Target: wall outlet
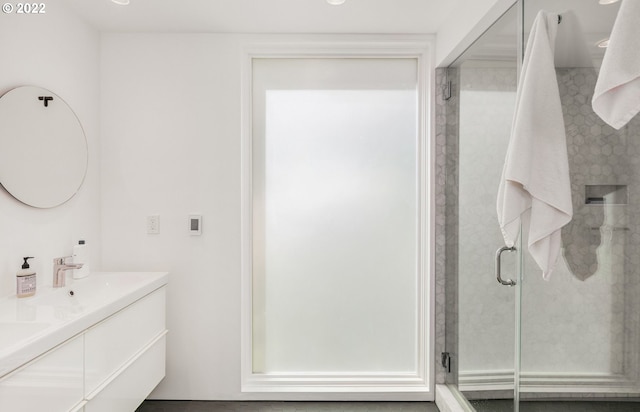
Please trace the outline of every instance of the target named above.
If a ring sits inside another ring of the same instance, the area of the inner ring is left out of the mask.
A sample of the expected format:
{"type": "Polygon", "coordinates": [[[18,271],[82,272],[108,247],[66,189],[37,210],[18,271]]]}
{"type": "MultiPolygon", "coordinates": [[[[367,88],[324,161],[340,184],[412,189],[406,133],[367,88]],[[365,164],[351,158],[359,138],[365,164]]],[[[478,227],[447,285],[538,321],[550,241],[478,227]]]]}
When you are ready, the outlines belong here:
{"type": "Polygon", "coordinates": [[[147,234],[159,234],[160,232],[160,226],[159,228],[160,222],[160,216],[158,215],[151,215],[147,216],[147,234]]]}

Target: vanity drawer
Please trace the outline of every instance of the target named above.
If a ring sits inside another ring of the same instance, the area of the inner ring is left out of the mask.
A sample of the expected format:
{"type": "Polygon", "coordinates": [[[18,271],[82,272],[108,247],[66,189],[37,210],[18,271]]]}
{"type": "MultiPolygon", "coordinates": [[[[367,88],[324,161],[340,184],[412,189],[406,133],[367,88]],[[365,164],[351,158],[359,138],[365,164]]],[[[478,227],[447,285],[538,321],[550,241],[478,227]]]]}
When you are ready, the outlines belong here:
{"type": "Polygon", "coordinates": [[[84,408],[84,412],[134,411],[165,376],[165,363],[166,337],[164,334],[159,337],[133,359],[127,367],[122,369],[118,373],[105,383],[101,390],[96,392],[95,396],[89,398],[84,408]]]}
{"type": "MultiPolygon", "coordinates": [[[[85,396],[89,397],[93,392],[151,342],[165,332],[165,309],[166,287],[162,287],[86,331],[85,336],[85,396]]],[[[164,355],[163,353],[162,365],[164,365],[164,355]]]]}
{"type": "Polygon", "coordinates": [[[68,411],[73,409],[83,401],[83,338],[81,334],[60,345],[0,379],[0,411],[40,412],[45,411],[68,411]]]}

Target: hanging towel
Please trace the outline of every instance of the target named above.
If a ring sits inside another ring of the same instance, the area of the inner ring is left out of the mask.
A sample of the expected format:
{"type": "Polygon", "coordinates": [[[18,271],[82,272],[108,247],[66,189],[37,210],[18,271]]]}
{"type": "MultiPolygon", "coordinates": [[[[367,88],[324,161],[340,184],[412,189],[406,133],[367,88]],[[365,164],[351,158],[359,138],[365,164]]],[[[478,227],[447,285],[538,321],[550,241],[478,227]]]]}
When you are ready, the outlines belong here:
{"type": "Polygon", "coordinates": [[[519,82],[512,130],[498,193],[497,205],[498,219],[507,246],[513,246],[519,233],[522,215],[530,210],[528,245],[529,251],[542,271],[544,279],[548,279],[560,254],[561,242],[561,228],[572,219],[572,207],[565,130],[554,62],[554,47],[559,15],[540,11],[534,22],[527,45],[519,82]]]}
{"type": "Polygon", "coordinates": [[[609,44],[605,53],[599,76],[596,84],[592,104],[593,109],[606,123],[619,130],[640,111],[640,53],[638,47],[638,42],[640,38],[640,0],[623,0],[617,15],[611,34],[609,44]]]}

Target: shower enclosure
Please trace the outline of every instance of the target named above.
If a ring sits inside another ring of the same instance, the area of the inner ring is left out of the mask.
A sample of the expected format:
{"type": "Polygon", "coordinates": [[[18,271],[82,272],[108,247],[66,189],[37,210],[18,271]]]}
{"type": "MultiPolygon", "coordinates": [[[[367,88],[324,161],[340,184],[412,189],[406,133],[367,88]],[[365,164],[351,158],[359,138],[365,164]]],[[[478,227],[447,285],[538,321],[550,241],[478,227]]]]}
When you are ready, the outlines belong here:
{"type": "Polygon", "coordinates": [[[438,97],[438,122],[445,138],[441,148],[446,155],[438,167],[446,201],[441,205],[446,291],[446,351],[443,357],[447,382],[459,389],[467,406],[478,411],[640,411],[640,116],[618,131],[608,126],[591,110],[591,100],[605,48],[598,47],[599,42],[609,36],[620,4],[601,4],[596,0],[519,0],[451,66],[438,72],[437,82],[444,95],[438,97]],[[497,191],[509,139],[522,57],[532,22],[540,9],[562,15],[558,29],[555,60],[568,148],[574,218],[562,231],[562,255],[549,281],[545,281],[523,242],[515,246],[517,251],[501,253],[502,278],[515,280],[516,286],[505,286],[495,281],[496,250],[504,245],[496,214],[497,191]]]}

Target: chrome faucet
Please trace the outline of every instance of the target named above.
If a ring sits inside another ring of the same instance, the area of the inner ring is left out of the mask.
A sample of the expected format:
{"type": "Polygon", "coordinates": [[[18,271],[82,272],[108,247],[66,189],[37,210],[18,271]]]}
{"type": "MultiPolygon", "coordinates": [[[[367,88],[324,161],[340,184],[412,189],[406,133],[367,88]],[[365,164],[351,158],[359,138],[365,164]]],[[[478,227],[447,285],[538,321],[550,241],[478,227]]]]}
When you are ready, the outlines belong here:
{"type": "Polygon", "coordinates": [[[66,276],[65,271],[72,269],[78,269],[82,268],[83,264],[82,263],[74,264],[69,264],[65,263],[66,258],[71,258],[71,256],[65,256],[67,257],[54,258],[53,263],[53,288],[65,287],[66,276]]]}

